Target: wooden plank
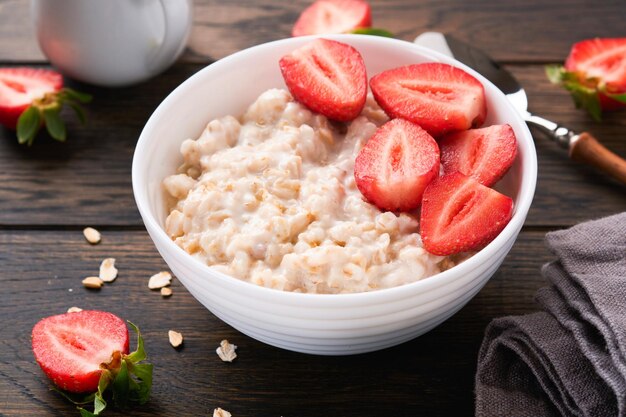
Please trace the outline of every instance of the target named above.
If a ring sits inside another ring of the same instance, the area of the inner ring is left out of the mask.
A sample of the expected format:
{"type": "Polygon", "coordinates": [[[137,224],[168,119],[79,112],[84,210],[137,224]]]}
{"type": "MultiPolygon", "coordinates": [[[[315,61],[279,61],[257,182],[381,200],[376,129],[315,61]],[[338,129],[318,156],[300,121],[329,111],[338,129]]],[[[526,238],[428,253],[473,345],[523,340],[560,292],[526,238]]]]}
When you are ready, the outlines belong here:
{"type": "MultiPolygon", "coordinates": [[[[523,233],[500,269],[483,290],[454,317],[430,333],[403,345],[380,352],[347,357],[322,357],[299,354],[274,348],[248,338],[221,322],[205,309],[175,279],[172,298],[164,299],[147,288],[148,276],[166,267],[145,232],[104,232],[101,245],[89,246],[79,231],[0,231],[0,284],[5,295],[0,306],[0,368],[0,414],[10,416],[50,415],[59,416],[76,415],[76,410],[48,388],[48,383],[34,361],[30,349],[30,329],[42,317],[63,312],[71,306],[111,311],[139,325],[145,338],[150,361],[155,364],[155,380],[152,399],[146,407],[131,413],[137,416],[210,415],[213,408],[219,406],[238,416],[321,416],[332,410],[335,415],[358,416],[472,415],[475,362],[485,326],[494,317],[536,311],[532,295],[544,283],[539,273],[540,265],[551,258],[542,243],[543,233],[532,232],[523,233]],[[115,257],[120,272],[117,280],[99,291],[85,290],[80,283],[82,277],[96,273],[100,262],[104,257],[115,257]],[[221,362],[214,351],[223,337],[238,345],[239,358],[231,364],[221,362]],[[184,348],[177,352],[167,342],[168,329],[180,330],[186,338],[184,348]]],[[[127,414],[106,411],[112,417],[127,414]]]]}
{"type": "MultiPolygon", "coordinates": [[[[562,61],[567,54],[572,43],[585,38],[618,36],[617,30],[626,19],[626,9],[621,0],[605,0],[598,2],[575,0],[565,3],[558,0],[519,0],[503,2],[486,0],[468,2],[463,0],[433,0],[422,2],[411,0],[371,0],[374,26],[390,29],[401,39],[412,40],[421,32],[429,30],[448,32],[482,47],[500,61],[562,61]],[[579,23],[584,15],[584,25],[579,23]]],[[[192,33],[183,60],[194,62],[209,62],[250,46],[290,36],[291,29],[299,14],[312,0],[280,1],[265,1],[247,0],[220,2],[208,0],[196,0],[192,33]]],[[[40,62],[45,59],[38,47],[29,17],[29,2],[22,0],[0,0],[0,62],[40,62]]]]}
{"type": "MultiPolygon", "coordinates": [[[[94,102],[88,106],[89,122],[84,128],[68,113],[70,135],[66,144],[57,143],[46,137],[40,137],[32,148],[17,146],[13,133],[0,127],[0,225],[73,225],[77,226],[89,224],[121,226],[140,226],[141,222],[133,199],[131,185],[131,162],[135,144],[145,122],[162,99],[173,89],[203,65],[179,64],[153,80],[134,87],[121,89],[107,89],[81,85],[75,86],[94,95],[94,102]]],[[[624,187],[588,168],[582,167],[568,160],[566,152],[536,133],[536,143],[539,156],[539,180],[536,197],[526,224],[534,226],[570,225],[591,217],[599,217],[626,209],[626,195],[624,187]]],[[[582,111],[576,110],[565,92],[549,84],[544,75],[542,66],[510,66],[527,88],[531,107],[536,112],[579,131],[589,130],[619,155],[626,157],[626,144],[622,133],[626,124],[626,112],[608,114],[603,123],[595,123],[582,111]]]]}

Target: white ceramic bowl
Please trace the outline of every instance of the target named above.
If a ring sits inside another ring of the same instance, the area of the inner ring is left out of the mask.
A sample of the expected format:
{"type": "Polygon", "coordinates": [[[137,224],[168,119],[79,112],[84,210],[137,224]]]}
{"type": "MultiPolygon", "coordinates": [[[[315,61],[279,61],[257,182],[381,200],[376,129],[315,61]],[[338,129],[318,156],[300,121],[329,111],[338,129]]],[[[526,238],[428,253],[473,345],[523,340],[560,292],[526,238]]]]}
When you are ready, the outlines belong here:
{"type": "Polygon", "coordinates": [[[311,40],[311,37],[291,38],[253,47],[227,57],[201,70],[179,86],[160,104],[143,129],[134,154],[132,176],[135,199],[146,227],[158,250],[176,276],[194,296],[216,316],[248,336],[277,347],[300,352],[328,355],[343,355],[373,351],[405,342],[430,330],[457,312],[481,289],[498,268],[513,245],[527,215],[534,193],[537,173],[535,148],[527,126],[498,89],[476,72],[453,59],[407,42],[379,37],[359,35],[336,35],[327,37],[351,44],[362,53],[370,77],[384,70],[403,65],[431,61],[445,62],[462,68],[483,82],[488,103],[488,115],[485,125],[509,123],[516,133],[519,149],[517,160],[509,172],[498,185],[498,189],[515,199],[515,210],[512,220],[493,242],[465,262],[435,276],[403,286],[364,293],[331,295],[283,292],[254,285],[214,271],[179,248],[164,232],[166,211],[161,181],[175,171],[182,161],[178,148],[184,139],[198,137],[209,120],[225,115],[240,115],[266,88],[285,87],[278,66],[279,58],[311,40]]]}

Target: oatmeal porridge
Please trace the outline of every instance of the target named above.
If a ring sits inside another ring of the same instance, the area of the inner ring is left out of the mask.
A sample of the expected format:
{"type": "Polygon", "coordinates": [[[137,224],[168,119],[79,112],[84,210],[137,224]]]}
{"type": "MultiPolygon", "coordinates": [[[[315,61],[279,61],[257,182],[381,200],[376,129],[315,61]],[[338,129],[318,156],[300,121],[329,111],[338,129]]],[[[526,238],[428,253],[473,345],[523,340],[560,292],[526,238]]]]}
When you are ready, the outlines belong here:
{"type": "Polygon", "coordinates": [[[162,184],[172,200],[165,231],[181,248],[216,270],[258,285],[288,291],[311,293],[342,293],[361,292],[397,286],[428,277],[452,266],[454,262],[451,258],[432,255],[423,249],[416,217],[405,213],[383,212],[364,200],[355,183],[353,171],[355,157],[366,141],[388,118],[370,96],[361,115],[348,124],[334,124],[296,102],[286,90],[274,89],[264,92],[239,119],[229,116],[211,121],[197,140],[188,139],[180,146],[184,161],[177,174],[167,177],[162,184]]]}

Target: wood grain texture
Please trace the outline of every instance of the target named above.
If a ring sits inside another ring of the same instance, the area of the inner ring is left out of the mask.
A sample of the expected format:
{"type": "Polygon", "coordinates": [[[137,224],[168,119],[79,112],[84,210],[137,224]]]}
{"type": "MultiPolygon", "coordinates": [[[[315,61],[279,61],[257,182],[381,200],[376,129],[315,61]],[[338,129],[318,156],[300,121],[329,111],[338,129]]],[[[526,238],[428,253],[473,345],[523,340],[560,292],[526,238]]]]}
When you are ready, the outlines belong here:
{"type": "MultiPolygon", "coordinates": [[[[155,364],[155,382],[152,399],[146,407],[132,412],[132,416],[206,416],[218,405],[238,417],[275,416],[316,416],[325,415],[358,416],[473,415],[473,376],[477,353],[485,326],[493,317],[536,311],[533,294],[544,282],[539,273],[540,265],[552,258],[542,246],[543,233],[523,233],[499,271],[479,294],[453,318],[426,335],[397,347],[375,353],[344,357],[321,357],[288,352],[262,344],[241,334],[218,320],[195,300],[177,280],[173,282],[173,297],[166,299],[147,288],[148,277],[166,267],[144,231],[103,232],[102,244],[91,246],[86,243],[80,231],[0,232],[0,284],[5,297],[0,307],[0,416],[75,416],[71,406],[49,389],[47,381],[33,359],[30,347],[30,330],[41,317],[64,312],[72,306],[110,311],[136,323],[144,334],[150,361],[155,364]],[[98,291],[84,289],[80,282],[83,277],[97,272],[100,261],[106,257],[116,257],[119,274],[117,280],[98,291]],[[215,349],[224,338],[239,346],[237,360],[231,364],[223,363],[215,353],[215,349]],[[167,332],[170,328],[179,331],[185,336],[184,348],[177,352],[168,343],[167,332]]],[[[126,414],[107,411],[106,415],[113,417],[126,414]]]]}
{"type": "MultiPolygon", "coordinates": [[[[32,148],[16,145],[13,132],[0,128],[0,226],[39,225],[53,226],[86,225],[141,226],[141,221],[132,196],[131,175],[131,164],[134,147],[144,124],[162,99],[179,84],[204,65],[178,64],[162,75],[150,81],[131,88],[107,89],[78,84],[71,85],[94,95],[94,102],[88,106],[89,123],[83,127],[68,114],[70,135],[66,144],[58,143],[43,135],[32,148]]],[[[540,132],[534,132],[539,161],[539,180],[535,199],[526,224],[532,226],[571,225],[586,219],[615,213],[626,209],[626,187],[590,168],[569,160],[566,152],[542,136],[540,132]],[[585,208],[581,210],[564,210],[563,207],[577,207],[582,201],[585,208]]],[[[603,123],[596,123],[582,111],[575,109],[567,93],[550,84],[545,77],[542,65],[520,65],[509,67],[528,89],[530,107],[535,112],[578,131],[590,131],[607,147],[620,156],[626,157],[626,143],[623,139],[623,130],[626,126],[626,111],[607,114],[603,123]]]]}
{"type": "MultiPolygon", "coordinates": [[[[504,2],[489,0],[466,1],[462,0],[370,0],[374,25],[392,31],[401,39],[412,40],[421,32],[432,30],[447,32],[481,47],[498,60],[515,62],[526,61],[540,62],[563,61],[572,43],[586,38],[614,36],[626,19],[626,8],[621,0],[604,0],[600,2],[588,0],[511,0],[504,2]]],[[[301,11],[313,1],[309,0],[240,0],[234,1],[196,0],[192,33],[183,60],[189,62],[208,62],[221,58],[246,47],[290,36],[291,29],[301,11]]],[[[29,2],[25,0],[0,0],[0,60],[11,62],[41,62],[45,60],[37,44],[29,15],[29,2]]]]}

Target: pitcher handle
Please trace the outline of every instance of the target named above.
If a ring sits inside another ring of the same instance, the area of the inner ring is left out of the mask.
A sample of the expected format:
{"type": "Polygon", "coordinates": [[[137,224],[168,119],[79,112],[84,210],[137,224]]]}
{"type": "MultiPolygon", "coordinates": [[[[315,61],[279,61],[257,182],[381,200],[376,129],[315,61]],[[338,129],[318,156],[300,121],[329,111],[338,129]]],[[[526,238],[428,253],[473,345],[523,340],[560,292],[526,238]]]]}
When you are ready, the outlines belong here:
{"type": "Polygon", "coordinates": [[[172,63],[178,57],[185,47],[191,29],[192,11],[192,2],[189,0],[159,0],[163,10],[165,25],[165,34],[163,42],[156,56],[152,62],[153,71],[158,72],[163,70],[172,63]]]}

